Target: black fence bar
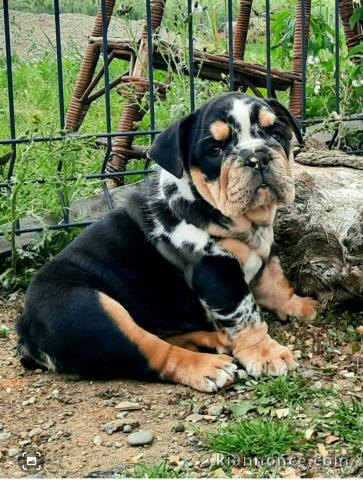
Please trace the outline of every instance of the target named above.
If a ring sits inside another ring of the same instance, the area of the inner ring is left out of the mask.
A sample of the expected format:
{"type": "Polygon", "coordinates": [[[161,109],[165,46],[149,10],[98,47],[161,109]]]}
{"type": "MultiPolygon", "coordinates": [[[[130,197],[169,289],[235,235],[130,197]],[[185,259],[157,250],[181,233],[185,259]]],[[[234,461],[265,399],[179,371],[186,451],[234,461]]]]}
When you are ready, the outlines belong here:
{"type": "Polygon", "coordinates": [[[193,26],[193,0],[188,0],[187,3],[188,25],[188,50],[189,72],[189,81],[190,103],[190,110],[192,113],[195,109],[195,92],[194,69],[194,49],[193,26]]]}
{"type": "MultiPolygon", "coordinates": [[[[153,173],[156,171],[152,169],[145,169],[131,170],[115,172],[106,172],[94,174],[90,174],[78,176],[67,177],[63,179],[68,182],[76,181],[80,179],[105,179],[107,178],[128,176],[153,173]]],[[[47,180],[43,179],[30,179],[23,182],[23,185],[32,184],[44,184],[51,183],[47,180]]],[[[0,188],[11,188],[11,186],[18,184],[16,180],[11,180],[7,182],[0,183],[0,188]]]]}
{"type": "MultiPolygon", "coordinates": [[[[58,90],[59,111],[60,123],[60,127],[63,131],[65,124],[64,96],[63,77],[62,52],[61,41],[60,18],[60,13],[59,0],[54,0],[54,17],[55,23],[56,45],[57,70],[58,90]]],[[[62,213],[64,222],[68,223],[69,219],[69,211],[67,207],[60,184],[57,189],[57,193],[59,201],[61,205],[62,213]]],[[[60,174],[63,167],[63,163],[60,159],[57,166],[57,172],[60,174]]]]}
{"type": "Polygon", "coordinates": [[[30,143],[59,141],[77,139],[103,138],[123,136],[140,136],[147,135],[156,134],[160,133],[160,130],[148,130],[144,131],[138,131],[116,132],[112,132],[108,133],[104,132],[83,134],[77,134],[73,133],[61,135],[54,136],[40,137],[36,137],[30,138],[30,137],[10,139],[0,139],[0,145],[13,144],[23,144],[30,143]]]}
{"type": "Polygon", "coordinates": [[[268,97],[272,97],[271,76],[271,19],[270,0],[266,0],[266,5],[265,3],[266,9],[266,69],[267,77],[266,81],[267,93],[268,97]]]}
{"type": "MultiPolygon", "coordinates": [[[[7,74],[8,96],[8,107],[10,126],[10,132],[11,140],[16,140],[16,127],[15,118],[14,97],[13,72],[12,66],[11,43],[10,27],[9,14],[9,9],[8,0],[3,0],[3,10],[4,24],[5,40],[6,62],[7,74]]],[[[16,144],[12,142],[12,154],[9,167],[7,178],[9,179],[12,177],[15,165],[16,157],[16,144]]]]}
{"type": "Polygon", "coordinates": [[[64,95],[63,76],[62,53],[61,38],[60,19],[60,15],[59,0],[54,0],[54,17],[55,23],[56,45],[57,68],[58,88],[59,111],[60,123],[60,127],[62,131],[65,125],[65,118],[64,95]]]}
{"type": "Polygon", "coordinates": [[[340,28],[339,24],[340,20],[339,15],[339,0],[335,0],[335,110],[339,115],[340,111],[340,60],[339,55],[340,45],[339,40],[340,28]]]}
{"type": "Polygon", "coordinates": [[[233,0],[228,0],[227,6],[228,8],[228,41],[229,63],[229,87],[230,91],[234,91],[234,66],[233,43],[233,0]]]}
{"type": "MultiPolygon", "coordinates": [[[[102,51],[103,57],[105,100],[106,129],[107,133],[110,134],[112,129],[111,114],[110,88],[109,71],[108,39],[108,32],[106,4],[106,0],[101,0],[102,20],[102,51]]],[[[104,173],[112,150],[112,137],[107,136],[106,150],[104,156],[104,160],[101,169],[101,173],[104,173]]],[[[102,186],[106,202],[110,211],[113,209],[113,202],[106,182],[103,182],[102,186]]]]}

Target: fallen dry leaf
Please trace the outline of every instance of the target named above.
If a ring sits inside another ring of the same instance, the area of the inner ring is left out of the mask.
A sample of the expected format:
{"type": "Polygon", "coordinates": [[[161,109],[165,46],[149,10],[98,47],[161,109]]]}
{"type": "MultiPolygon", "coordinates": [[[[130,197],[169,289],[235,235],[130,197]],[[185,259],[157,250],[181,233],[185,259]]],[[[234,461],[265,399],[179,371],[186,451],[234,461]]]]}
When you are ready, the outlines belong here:
{"type": "Polygon", "coordinates": [[[328,435],[325,439],[325,443],[327,444],[331,444],[336,442],[340,440],[340,438],[334,435],[328,435]]]}
{"type": "Polygon", "coordinates": [[[317,444],[319,452],[323,458],[325,458],[329,456],[329,453],[326,448],[324,444],[317,444]]]}
{"type": "Polygon", "coordinates": [[[359,325],[361,326],[357,327],[357,333],[360,333],[358,334],[363,335],[363,325],[359,325]]]}
{"type": "Polygon", "coordinates": [[[304,438],[309,441],[312,437],[315,432],[314,429],[310,428],[309,428],[305,431],[304,436],[304,438]]]}
{"type": "Polygon", "coordinates": [[[288,416],[289,414],[289,408],[284,408],[282,409],[276,409],[276,416],[280,419],[288,416]]]}

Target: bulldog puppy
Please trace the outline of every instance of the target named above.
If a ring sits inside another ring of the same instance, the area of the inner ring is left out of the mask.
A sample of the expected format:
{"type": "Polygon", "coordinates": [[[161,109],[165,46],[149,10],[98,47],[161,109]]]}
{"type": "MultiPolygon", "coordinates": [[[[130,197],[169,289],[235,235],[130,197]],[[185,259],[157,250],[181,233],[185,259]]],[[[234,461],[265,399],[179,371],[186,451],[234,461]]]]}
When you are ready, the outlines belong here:
{"type": "Polygon", "coordinates": [[[161,379],[184,384],[205,392],[213,392],[233,381],[236,360],[254,377],[264,372],[283,376],[297,365],[289,349],[280,345],[268,335],[260,306],[272,310],[281,318],[291,315],[301,319],[313,319],[316,314],[316,301],[296,296],[283,273],[279,261],[273,253],[273,223],[277,207],[291,203],[294,199],[293,162],[290,142],[293,134],[302,142],[299,124],[284,107],[274,99],[265,100],[238,93],[229,93],[213,99],[160,134],[149,151],[149,156],[162,167],[159,171],[130,195],[125,207],[114,211],[88,228],[49,263],[38,272],[28,289],[24,312],[16,323],[19,339],[18,354],[24,366],[77,374],[89,378],[129,377],[154,380],[161,379]],[[218,353],[203,353],[204,348],[218,353]]]}

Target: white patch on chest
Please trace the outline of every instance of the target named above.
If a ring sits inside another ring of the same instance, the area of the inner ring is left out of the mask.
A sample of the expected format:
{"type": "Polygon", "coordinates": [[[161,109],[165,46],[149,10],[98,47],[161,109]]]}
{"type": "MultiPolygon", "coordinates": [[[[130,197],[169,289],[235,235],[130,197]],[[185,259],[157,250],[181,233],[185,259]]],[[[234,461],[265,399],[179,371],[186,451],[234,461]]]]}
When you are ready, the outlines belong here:
{"type": "Polygon", "coordinates": [[[261,228],[260,231],[260,236],[261,242],[260,246],[256,249],[256,253],[261,257],[264,259],[268,258],[270,254],[272,244],[274,240],[273,227],[271,226],[267,226],[269,227],[261,228]]]}
{"type": "Polygon", "coordinates": [[[176,247],[181,247],[186,244],[193,244],[195,251],[202,251],[207,245],[211,237],[204,231],[199,229],[193,225],[188,223],[183,219],[176,227],[173,231],[170,236],[170,240],[172,244],[176,247]]]}
{"type": "Polygon", "coordinates": [[[243,266],[243,269],[246,281],[248,284],[257,273],[261,267],[263,263],[261,258],[257,253],[255,250],[252,250],[249,255],[247,259],[247,260],[243,266]]]}

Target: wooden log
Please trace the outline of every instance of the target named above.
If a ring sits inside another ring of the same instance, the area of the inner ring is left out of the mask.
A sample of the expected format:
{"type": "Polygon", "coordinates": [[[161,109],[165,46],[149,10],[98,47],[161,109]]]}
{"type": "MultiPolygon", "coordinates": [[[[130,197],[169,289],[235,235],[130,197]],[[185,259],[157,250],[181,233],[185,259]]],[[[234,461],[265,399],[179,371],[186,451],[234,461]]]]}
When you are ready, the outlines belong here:
{"type": "Polygon", "coordinates": [[[299,292],[318,299],[324,309],[340,306],[345,308],[362,310],[363,306],[363,171],[363,157],[323,150],[319,151],[302,151],[297,157],[295,182],[296,186],[296,197],[293,205],[279,210],[275,225],[275,236],[278,251],[284,270],[299,292]]]}

